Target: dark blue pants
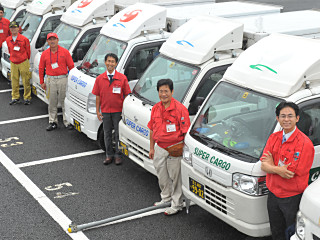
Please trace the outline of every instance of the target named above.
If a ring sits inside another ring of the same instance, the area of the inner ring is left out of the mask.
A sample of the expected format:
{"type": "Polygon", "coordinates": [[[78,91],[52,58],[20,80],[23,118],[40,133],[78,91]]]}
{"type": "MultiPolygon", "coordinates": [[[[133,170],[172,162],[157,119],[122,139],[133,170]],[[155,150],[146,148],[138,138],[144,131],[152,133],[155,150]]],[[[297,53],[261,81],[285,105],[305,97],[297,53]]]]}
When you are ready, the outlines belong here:
{"type": "Polygon", "coordinates": [[[106,157],[120,157],[120,153],[118,148],[119,140],[119,130],[118,125],[119,127],[119,122],[121,119],[121,112],[116,112],[118,113],[102,113],[103,117],[104,140],[105,141],[106,153],[106,157]],[[113,150],[113,143],[112,130],[114,130],[114,132],[115,150],[113,150]]]}
{"type": "Polygon", "coordinates": [[[299,209],[299,205],[301,200],[302,194],[297,195],[290,197],[284,198],[280,198],[276,197],[273,193],[269,192],[268,196],[267,205],[270,224],[272,235],[272,240],[286,240],[286,231],[292,228],[293,225],[295,225],[296,215],[299,209]]]}

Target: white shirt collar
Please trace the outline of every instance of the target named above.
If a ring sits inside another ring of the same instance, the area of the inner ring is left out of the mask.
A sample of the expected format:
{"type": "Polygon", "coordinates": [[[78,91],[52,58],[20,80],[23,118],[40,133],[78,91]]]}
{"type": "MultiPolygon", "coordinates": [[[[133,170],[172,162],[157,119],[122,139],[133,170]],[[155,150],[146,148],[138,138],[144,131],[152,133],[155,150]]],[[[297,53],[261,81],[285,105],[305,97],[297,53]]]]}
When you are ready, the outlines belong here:
{"type": "Polygon", "coordinates": [[[290,132],[286,134],[285,133],[283,129],[283,134],[285,137],[287,141],[289,138],[293,133],[296,129],[296,128],[295,126],[294,130],[293,130],[290,132]]]}
{"type": "Polygon", "coordinates": [[[108,76],[110,75],[114,76],[115,74],[115,69],[112,73],[111,75],[108,71],[107,69],[106,72],[108,76]]]}

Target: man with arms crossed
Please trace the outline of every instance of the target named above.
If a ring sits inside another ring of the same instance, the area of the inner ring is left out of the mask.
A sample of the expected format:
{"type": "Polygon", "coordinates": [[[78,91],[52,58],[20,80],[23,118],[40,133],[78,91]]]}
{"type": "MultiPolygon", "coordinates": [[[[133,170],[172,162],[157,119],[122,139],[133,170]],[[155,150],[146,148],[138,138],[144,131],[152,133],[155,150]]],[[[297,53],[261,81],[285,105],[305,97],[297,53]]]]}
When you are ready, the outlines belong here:
{"type": "Polygon", "coordinates": [[[99,121],[103,121],[104,137],[105,144],[106,150],[106,158],[103,162],[104,166],[110,164],[115,157],[115,164],[119,166],[122,162],[120,155],[121,154],[118,147],[119,139],[119,130],[118,126],[121,119],[122,108],[124,99],[131,91],[126,76],[120,73],[115,70],[118,62],[118,58],[114,53],[110,53],[105,56],[106,71],[97,77],[92,91],[92,94],[96,95],[96,106],[97,116],[99,121]],[[112,137],[112,131],[114,128],[115,140],[115,151],[113,150],[112,137]]]}
{"type": "Polygon", "coordinates": [[[314,146],[310,139],[295,126],[299,119],[299,107],[295,104],[291,102],[281,102],[276,109],[276,118],[283,130],[270,135],[261,158],[261,169],[267,173],[266,182],[269,191],[267,205],[272,236],[273,240],[282,240],[286,239],[286,231],[295,224],[295,220],[302,194],[308,185],[309,173],[314,157],[314,146]]]}
{"type": "Polygon", "coordinates": [[[189,113],[185,106],[173,98],[173,83],[171,79],[160,79],[157,84],[157,90],[159,94],[160,102],[154,105],[151,112],[151,118],[148,124],[148,128],[150,129],[150,147],[149,158],[153,160],[154,166],[156,170],[161,192],[161,202],[155,202],[154,205],[157,205],[171,201],[171,207],[167,208],[164,213],[168,216],[178,213],[182,208],[182,191],[181,168],[182,150],[184,138],[190,125],[189,113]],[[181,151],[179,154],[173,154],[171,149],[179,147],[181,151]]]}

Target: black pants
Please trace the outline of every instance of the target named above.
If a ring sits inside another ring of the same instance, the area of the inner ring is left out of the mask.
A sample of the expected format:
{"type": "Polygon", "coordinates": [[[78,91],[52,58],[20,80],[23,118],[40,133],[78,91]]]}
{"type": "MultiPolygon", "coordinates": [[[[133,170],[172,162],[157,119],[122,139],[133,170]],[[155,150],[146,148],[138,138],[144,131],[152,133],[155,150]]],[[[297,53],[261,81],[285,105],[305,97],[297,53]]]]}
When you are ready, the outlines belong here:
{"type": "Polygon", "coordinates": [[[118,113],[102,113],[103,117],[104,140],[105,141],[106,153],[106,157],[119,157],[120,153],[118,148],[119,138],[119,130],[118,125],[119,127],[119,122],[121,119],[121,112],[116,112],[118,113]],[[112,135],[112,131],[114,128],[115,146],[115,151],[113,150],[112,135]]]}
{"type": "Polygon", "coordinates": [[[296,215],[299,209],[300,199],[301,201],[302,194],[297,195],[290,197],[284,198],[280,198],[276,197],[273,193],[269,192],[268,196],[267,205],[270,224],[272,235],[272,240],[284,240],[286,239],[285,235],[288,228],[294,224],[296,219],[296,215]]]}

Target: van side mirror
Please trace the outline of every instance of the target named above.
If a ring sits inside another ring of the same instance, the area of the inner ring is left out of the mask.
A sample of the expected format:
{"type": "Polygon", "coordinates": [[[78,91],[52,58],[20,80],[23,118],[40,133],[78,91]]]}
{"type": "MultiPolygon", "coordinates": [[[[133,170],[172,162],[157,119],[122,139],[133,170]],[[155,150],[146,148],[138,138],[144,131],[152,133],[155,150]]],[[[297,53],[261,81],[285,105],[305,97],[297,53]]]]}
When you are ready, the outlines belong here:
{"type": "Polygon", "coordinates": [[[83,60],[84,56],[84,52],[83,49],[79,48],[76,50],[76,56],[77,60],[76,58],[77,61],[75,62],[82,60],[83,60]]]}
{"type": "Polygon", "coordinates": [[[46,40],[46,36],[44,35],[40,35],[36,43],[36,46],[35,46],[37,49],[40,48],[45,44],[46,40]]]}
{"type": "Polygon", "coordinates": [[[129,66],[128,71],[127,77],[129,81],[132,80],[134,80],[138,78],[137,75],[136,67],[130,67],[129,66]]]}
{"type": "Polygon", "coordinates": [[[189,115],[196,115],[196,114],[201,106],[205,99],[204,97],[196,97],[192,102],[191,101],[188,109],[189,113],[189,115]]]}

